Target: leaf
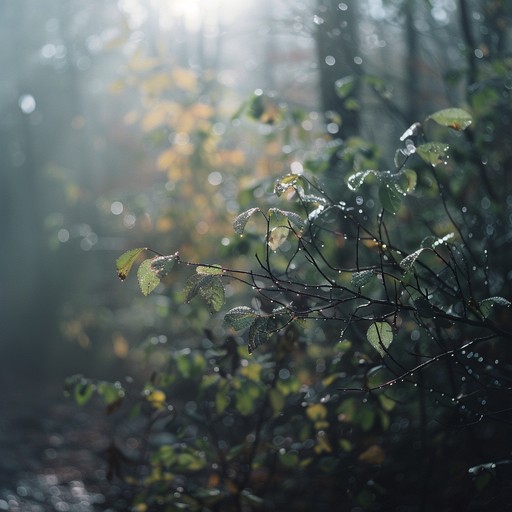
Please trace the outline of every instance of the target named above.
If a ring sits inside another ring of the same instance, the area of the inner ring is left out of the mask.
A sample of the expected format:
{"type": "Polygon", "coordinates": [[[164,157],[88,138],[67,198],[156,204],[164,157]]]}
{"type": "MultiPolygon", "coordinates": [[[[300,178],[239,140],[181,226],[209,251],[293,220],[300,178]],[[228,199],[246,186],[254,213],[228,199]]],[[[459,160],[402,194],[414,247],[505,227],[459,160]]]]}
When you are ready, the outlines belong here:
{"type": "Polygon", "coordinates": [[[238,215],[233,222],[233,228],[236,234],[241,235],[244,233],[245,227],[250,217],[257,212],[261,211],[258,207],[254,207],[238,215]]]}
{"type": "Polygon", "coordinates": [[[379,188],[379,198],[381,202],[384,209],[392,214],[396,214],[400,208],[404,194],[399,192],[396,188],[388,184],[383,183],[379,188]]]}
{"type": "Polygon", "coordinates": [[[188,279],[184,289],[186,297],[185,300],[188,304],[198,293],[202,297],[211,311],[216,312],[220,311],[225,302],[225,290],[220,277],[216,275],[205,275],[197,274],[192,276],[188,279]]]}
{"type": "Polygon", "coordinates": [[[425,248],[421,248],[410,254],[400,261],[400,267],[404,270],[404,274],[407,274],[412,268],[416,260],[424,250],[428,249],[424,247],[425,248]]]}
{"type": "Polygon", "coordinates": [[[156,273],[157,277],[161,279],[170,273],[174,266],[175,261],[178,257],[178,252],[173,255],[165,256],[160,256],[156,257],[151,260],[151,270],[156,273]]]}
{"type": "Polygon", "coordinates": [[[370,343],[379,353],[382,357],[386,353],[386,349],[389,347],[393,340],[393,333],[391,325],[386,322],[375,322],[371,324],[367,331],[367,339],[370,343]]]}
{"type": "Polygon", "coordinates": [[[306,410],[306,414],[311,421],[317,421],[324,420],[327,416],[327,410],[326,406],[320,403],[315,403],[317,404],[312,404],[308,406],[306,410]]]}
{"type": "Polygon", "coordinates": [[[435,308],[427,299],[423,297],[419,297],[418,299],[414,300],[414,305],[419,316],[425,318],[433,318],[435,315],[435,308]]]}
{"type": "Polygon", "coordinates": [[[137,272],[137,276],[140,288],[142,292],[145,296],[149,295],[158,285],[161,282],[155,270],[152,269],[152,259],[145,259],[140,265],[137,272]]]}
{"type": "Polygon", "coordinates": [[[223,268],[219,265],[212,265],[210,266],[200,266],[196,267],[196,273],[202,275],[222,275],[223,273],[223,268]]]}
{"type": "Polygon", "coordinates": [[[112,383],[104,381],[100,381],[97,385],[97,390],[98,394],[102,397],[106,405],[112,405],[120,402],[125,396],[125,391],[119,382],[112,383]]]}
{"type": "Polygon", "coordinates": [[[267,342],[270,336],[270,333],[268,329],[268,319],[264,317],[257,317],[250,327],[248,337],[248,350],[250,354],[260,345],[267,342]]]}
{"type": "Polygon", "coordinates": [[[277,180],[274,187],[274,193],[279,197],[289,189],[292,188],[297,190],[304,189],[304,179],[301,175],[295,174],[289,174],[277,180]]]}
{"type": "Polygon", "coordinates": [[[81,406],[85,405],[91,398],[93,396],[95,389],[95,385],[91,382],[85,379],[81,382],[79,382],[75,385],[74,390],[73,397],[78,405],[81,406]]]}
{"type": "Polygon", "coordinates": [[[472,123],[472,117],[469,113],[462,109],[458,108],[449,108],[437,112],[429,116],[428,119],[432,119],[438,124],[444,126],[449,127],[455,130],[460,131],[464,130],[469,127],[472,123]]]}
{"type": "Polygon", "coordinates": [[[271,230],[269,234],[268,240],[268,244],[271,250],[275,251],[285,243],[287,239],[290,229],[287,227],[280,226],[282,227],[276,227],[271,230]]]}
{"type": "Polygon", "coordinates": [[[361,171],[354,174],[348,177],[347,184],[350,190],[355,191],[361,186],[368,175],[378,173],[378,171],[370,170],[364,170],[366,171],[361,171]]]}
{"type": "Polygon", "coordinates": [[[351,285],[355,287],[359,288],[363,286],[369,282],[375,275],[373,271],[374,270],[363,270],[365,271],[355,272],[353,273],[351,279],[351,285]]]}
{"type": "Polygon", "coordinates": [[[137,248],[124,252],[116,261],[116,267],[118,275],[121,280],[125,280],[133,264],[141,252],[147,250],[147,248],[137,248]]]}
{"type": "Polygon", "coordinates": [[[448,158],[447,153],[449,149],[448,144],[437,142],[428,143],[422,144],[416,148],[416,151],[421,158],[427,163],[435,167],[441,164],[446,163],[448,158]]]}
{"type": "Polygon", "coordinates": [[[285,217],[290,223],[294,224],[297,228],[302,229],[304,228],[304,222],[300,215],[294,212],[282,210],[277,208],[270,208],[268,212],[269,217],[273,215],[280,215],[285,217]]]}
{"type": "Polygon", "coordinates": [[[494,297],[486,298],[479,303],[481,313],[484,318],[487,318],[491,312],[494,305],[497,304],[503,306],[509,307],[511,304],[511,302],[504,298],[499,296],[494,297]]]}
{"type": "Polygon", "coordinates": [[[410,169],[403,169],[398,173],[393,176],[397,176],[396,184],[395,185],[399,191],[405,194],[411,193],[415,189],[417,182],[417,175],[415,171],[410,169]]]}
{"type": "Polygon", "coordinates": [[[239,306],[232,309],[225,315],[224,319],[226,323],[227,323],[237,331],[240,331],[251,326],[257,316],[256,312],[252,308],[245,306],[239,306]]]}
{"type": "Polygon", "coordinates": [[[335,91],[338,97],[342,99],[347,98],[354,88],[355,84],[355,78],[352,76],[346,76],[346,77],[339,79],[335,82],[335,91]]]}

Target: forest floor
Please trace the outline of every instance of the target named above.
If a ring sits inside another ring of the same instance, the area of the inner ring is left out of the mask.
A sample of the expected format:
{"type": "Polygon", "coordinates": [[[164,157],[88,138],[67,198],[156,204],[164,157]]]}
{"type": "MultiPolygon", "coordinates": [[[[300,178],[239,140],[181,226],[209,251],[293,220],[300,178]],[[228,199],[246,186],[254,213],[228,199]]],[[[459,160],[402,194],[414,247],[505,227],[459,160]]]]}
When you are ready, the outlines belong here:
{"type": "Polygon", "coordinates": [[[66,512],[119,511],[127,509],[127,502],[123,498],[123,489],[108,481],[106,477],[107,467],[106,454],[110,444],[111,420],[101,411],[79,407],[71,400],[64,396],[62,382],[39,381],[33,378],[22,378],[12,373],[1,372],[0,382],[0,511],[6,510],[16,512],[38,512],[55,511],[66,512]]]}

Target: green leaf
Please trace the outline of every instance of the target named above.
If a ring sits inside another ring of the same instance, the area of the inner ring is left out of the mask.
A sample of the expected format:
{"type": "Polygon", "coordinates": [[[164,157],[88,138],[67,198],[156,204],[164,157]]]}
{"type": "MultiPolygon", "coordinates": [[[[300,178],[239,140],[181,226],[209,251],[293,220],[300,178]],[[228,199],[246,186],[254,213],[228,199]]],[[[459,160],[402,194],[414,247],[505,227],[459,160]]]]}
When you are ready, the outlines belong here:
{"type": "Polygon", "coordinates": [[[392,214],[396,214],[400,208],[404,194],[399,192],[394,186],[387,184],[383,183],[379,188],[379,198],[381,202],[384,209],[392,214]]]}
{"type": "Polygon", "coordinates": [[[355,272],[353,273],[351,279],[351,285],[355,287],[359,288],[363,286],[369,282],[375,275],[373,271],[374,270],[363,270],[365,271],[355,272]]]}
{"type": "Polygon", "coordinates": [[[300,191],[304,189],[305,182],[304,178],[300,175],[296,174],[289,174],[277,180],[274,187],[274,193],[279,197],[289,189],[292,188],[300,191]]]}
{"type": "Polygon", "coordinates": [[[435,308],[425,297],[420,297],[414,300],[414,305],[419,316],[425,318],[433,318],[435,315],[435,308]]]}
{"type": "Polygon", "coordinates": [[[335,91],[338,97],[342,99],[347,98],[350,94],[354,88],[356,82],[354,76],[346,76],[346,77],[339,79],[335,82],[335,91]]]}
{"type": "Polygon", "coordinates": [[[268,324],[268,319],[264,317],[257,317],[250,327],[248,337],[248,350],[250,355],[259,345],[267,342],[270,336],[268,324]]]}
{"type": "Polygon", "coordinates": [[[493,307],[495,304],[508,307],[511,305],[511,302],[504,298],[499,296],[494,297],[486,298],[479,303],[481,313],[484,318],[487,318],[491,312],[493,307]]]}
{"type": "Polygon", "coordinates": [[[227,323],[237,331],[240,331],[251,326],[257,316],[256,312],[252,308],[245,306],[239,306],[232,309],[225,315],[224,319],[226,323],[227,323]]]}
{"type": "Polygon", "coordinates": [[[147,250],[147,248],[137,248],[124,252],[116,261],[116,267],[118,276],[121,280],[125,280],[133,264],[141,252],[147,250]]]}
{"type": "Polygon", "coordinates": [[[174,266],[175,262],[178,257],[178,252],[173,255],[163,256],[159,256],[151,259],[151,270],[156,273],[157,277],[161,279],[170,273],[174,266]]]}
{"type": "Polygon", "coordinates": [[[208,266],[200,266],[196,267],[196,273],[202,275],[222,275],[223,273],[223,268],[219,265],[210,265],[208,266]]]}
{"type": "Polygon", "coordinates": [[[423,251],[427,250],[427,248],[421,248],[417,250],[410,254],[400,261],[400,266],[403,270],[406,275],[412,268],[416,260],[420,255],[423,251]]]}
{"type": "Polygon", "coordinates": [[[212,312],[219,312],[225,302],[225,290],[220,276],[207,274],[208,275],[197,274],[192,276],[188,279],[184,289],[186,297],[185,300],[188,304],[198,293],[202,297],[211,311],[212,312]]]}
{"type": "Polygon", "coordinates": [[[106,405],[111,405],[116,403],[122,400],[125,396],[125,391],[119,382],[114,383],[103,381],[97,383],[97,390],[98,394],[102,397],[106,405]]]}
{"type": "Polygon", "coordinates": [[[427,163],[435,167],[441,164],[446,163],[448,158],[447,152],[449,148],[448,144],[437,142],[428,143],[422,144],[416,148],[417,154],[427,163]]]}
{"type": "Polygon", "coordinates": [[[354,174],[348,177],[347,184],[350,190],[355,191],[362,185],[368,175],[373,174],[378,174],[378,171],[370,170],[364,170],[366,171],[361,171],[354,174]]]}
{"type": "Polygon", "coordinates": [[[304,222],[300,215],[294,212],[282,210],[277,208],[270,208],[268,212],[269,218],[273,215],[277,215],[284,216],[290,223],[294,224],[297,228],[302,229],[304,228],[304,222]]]}
{"type": "Polygon", "coordinates": [[[386,322],[375,322],[368,328],[367,335],[367,339],[374,348],[378,351],[381,356],[383,356],[393,340],[393,331],[391,325],[386,322]]]}
{"type": "Polygon", "coordinates": [[[160,279],[155,271],[152,267],[152,259],[145,259],[140,265],[137,272],[137,276],[140,288],[142,292],[145,296],[149,295],[158,285],[160,283],[160,279]]]}
{"type": "Polygon", "coordinates": [[[255,207],[241,213],[237,216],[233,222],[233,228],[236,234],[241,235],[244,233],[245,227],[250,217],[257,212],[261,211],[259,208],[255,207]]]}
{"type": "Polygon", "coordinates": [[[455,130],[460,131],[464,130],[472,124],[472,117],[469,113],[462,109],[458,108],[449,108],[437,112],[429,116],[427,119],[431,119],[440,125],[444,126],[449,127],[455,130]]]}
{"type": "Polygon", "coordinates": [[[415,171],[410,169],[405,169],[393,176],[397,176],[395,187],[404,194],[408,194],[412,192],[415,188],[417,183],[417,175],[415,171]]]}

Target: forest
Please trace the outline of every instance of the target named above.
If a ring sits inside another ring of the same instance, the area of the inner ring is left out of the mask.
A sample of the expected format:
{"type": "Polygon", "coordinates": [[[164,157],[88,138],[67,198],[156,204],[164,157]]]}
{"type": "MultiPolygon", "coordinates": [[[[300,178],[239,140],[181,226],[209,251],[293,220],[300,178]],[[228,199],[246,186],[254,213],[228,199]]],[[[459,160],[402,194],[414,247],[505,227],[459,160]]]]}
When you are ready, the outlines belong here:
{"type": "Polygon", "coordinates": [[[512,248],[512,83],[512,2],[493,0],[143,0],[5,0],[0,3],[0,160],[1,262],[0,511],[264,512],[269,511],[411,512],[512,511],[512,319],[512,269],[507,254],[512,248]]]}

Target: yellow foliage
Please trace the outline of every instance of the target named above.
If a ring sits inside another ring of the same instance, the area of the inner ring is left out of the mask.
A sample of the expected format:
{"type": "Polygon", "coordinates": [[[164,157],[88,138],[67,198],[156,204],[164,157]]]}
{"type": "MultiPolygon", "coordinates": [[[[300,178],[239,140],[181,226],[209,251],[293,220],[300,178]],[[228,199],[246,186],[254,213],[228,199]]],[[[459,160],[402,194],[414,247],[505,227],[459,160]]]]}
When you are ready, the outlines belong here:
{"type": "Polygon", "coordinates": [[[359,459],[361,461],[370,464],[378,465],[383,463],[385,459],[385,453],[383,449],[378,445],[374,444],[367,448],[364,452],[360,454],[359,459]]]}
{"type": "Polygon", "coordinates": [[[257,382],[261,380],[260,379],[262,367],[259,363],[253,363],[241,368],[240,373],[243,376],[249,379],[257,382]]]}
{"type": "Polygon", "coordinates": [[[139,115],[137,111],[132,110],[125,115],[123,120],[125,124],[130,125],[132,125],[136,123],[139,119],[139,115]]]}
{"type": "Polygon", "coordinates": [[[176,86],[183,90],[187,91],[191,91],[195,89],[197,85],[197,79],[196,74],[192,71],[188,69],[182,68],[175,68],[172,72],[172,80],[176,86]]]}
{"type": "Polygon", "coordinates": [[[171,231],[174,225],[173,220],[168,217],[158,217],[156,221],[156,226],[155,226],[157,231],[162,233],[171,231]]]}
{"type": "Polygon", "coordinates": [[[161,390],[155,389],[148,394],[147,397],[148,402],[155,408],[158,409],[165,407],[165,403],[166,397],[165,393],[161,390]]]}
{"type": "Polygon", "coordinates": [[[306,412],[309,419],[313,421],[317,421],[324,420],[327,416],[327,408],[322,404],[312,404],[307,407],[306,412]]]}
{"type": "Polygon", "coordinates": [[[137,52],[133,57],[130,63],[130,68],[134,71],[139,72],[148,71],[157,67],[160,63],[160,59],[153,57],[149,57],[145,55],[141,52],[137,52]]]}
{"type": "Polygon", "coordinates": [[[142,81],[141,86],[143,93],[152,96],[158,96],[171,87],[172,83],[172,79],[169,73],[157,73],[142,81]]]}
{"type": "Polygon", "coordinates": [[[153,130],[166,124],[167,120],[167,111],[160,109],[156,110],[156,109],[147,113],[144,117],[142,121],[142,127],[145,132],[149,132],[153,130]]]}
{"type": "Polygon", "coordinates": [[[128,342],[124,336],[120,333],[114,333],[112,337],[113,349],[116,356],[120,358],[126,358],[129,352],[129,346],[128,342]]]}
{"type": "Polygon", "coordinates": [[[322,452],[328,453],[332,452],[332,448],[327,437],[327,436],[324,431],[321,431],[317,433],[316,440],[317,442],[314,449],[317,454],[324,453],[322,452]]]}
{"type": "Polygon", "coordinates": [[[160,153],[156,164],[158,170],[163,171],[170,169],[176,160],[177,156],[173,148],[170,148],[160,153]]]}

